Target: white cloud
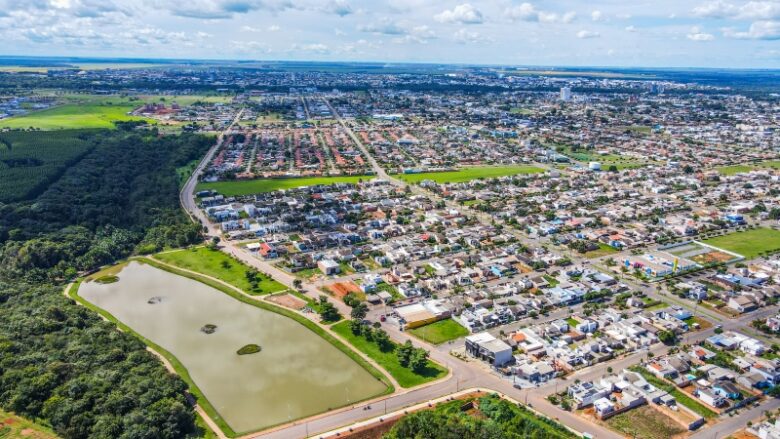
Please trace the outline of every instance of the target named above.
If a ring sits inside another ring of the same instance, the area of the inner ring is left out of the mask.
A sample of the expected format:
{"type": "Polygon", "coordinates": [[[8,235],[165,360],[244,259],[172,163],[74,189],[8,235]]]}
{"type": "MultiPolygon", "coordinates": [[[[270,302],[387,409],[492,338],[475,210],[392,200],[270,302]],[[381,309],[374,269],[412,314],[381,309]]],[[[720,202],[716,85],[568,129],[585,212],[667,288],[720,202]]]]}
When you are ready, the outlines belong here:
{"type": "Polygon", "coordinates": [[[625,31],[634,33],[638,31],[636,27],[632,25],[628,25],[630,26],[625,27],[625,31]]]}
{"type": "Polygon", "coordinates": [[[481,24],[484,20],[482,13],[477,9],[468,3],[464,3],[455,7],[453,10],[446,10],[434,16],[435,20],[442,23],[475,24],[481,24]]]}
{"type": "Polygon", "coordinates": [[[591,17],[592,21],[599,21],[603,19],[603,15],[602,11],[598,10],[594,10],[591,14],[591,17]]]}
{"type": "Polygon", "coordinates": [[[600,37],[600,33],[595,31],[583,30],[581,30],[576,34],[577,38],[582,39],[587,39],[596,38],[600,37]]]}
{"type": "Polygon", "coordinates": [[[310,44],[293,44],[291,48],[295,51],[310,52],[323,54],[329,52],[329,48],[326,44],[318,43],[314,43],[310,44]]]}
{"type": "Polygon", "coordinates": [[[773,0],[750,1],[742,5],[737,5],[721,0],[716,0],[699,5],[692,10],[695,16],[720,19],[740,19],[763,20],[770,20],[780,18],[780,2],[773,0]]]}
{"type": "Polygon", "coordinates": [[[331,0],[321,9],[325,12],[334,14],[343,17],[352,14],[354,12],[350,4],[345,0],[331,0]]]}
{"type": "Polygon", "coordinates": [[[478,32],[474,31],[470,31],[466,29],[462,28],[453,34],[453,38],[457,43],[462,44],[473,43],[471,44],[482,43],[487,43],[493,41],[491,38],[485,37],[478,32]]]}
{"type": "Polygon", "coordinates": [[[780,40],[780,22],[776,21],[758,21],[752,23],[747,31],[738,31],[733,28],[723,28],[723,35],[729,38],[742,39],[765,40],[780,40]]]}
{"type": "Polygon", "coordinates": [[[693,41],[697,41],[701,42],[706,41],[710,41],[714,40],[714,35],[703,31],[697,26],[694,26],[686,36],[686,38],[693,41]]]}
{"type": "Polygon", "coordinates": [[[506,9],[504,15],[512,21],[524,21],[533,22],[554,23],[558,22],[565,23],[571,23],[576,17],[576,13],[572,11],[567,12],[562,15],[552,12],[543,11],[538,9],[531,3],[526,2],[519,5],[512,7],[506,9]]]}

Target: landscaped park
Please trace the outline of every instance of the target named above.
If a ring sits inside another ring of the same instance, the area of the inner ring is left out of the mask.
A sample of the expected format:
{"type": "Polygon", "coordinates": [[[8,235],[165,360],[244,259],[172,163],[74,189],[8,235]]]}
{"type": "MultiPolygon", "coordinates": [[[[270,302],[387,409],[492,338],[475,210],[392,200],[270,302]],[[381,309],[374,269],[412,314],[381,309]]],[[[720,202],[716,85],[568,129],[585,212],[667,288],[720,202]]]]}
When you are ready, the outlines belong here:
{"type": "Polygon", "coordinates": [[[150,346],[168,359],[178,374],[188,382],[200,405],[228,436],[263,429],[374,397],[393,390],[381,374],[348,348],[314,323],[295,313],[249,298],[234,290],[228,295],[228,287],[204,283],[201,278],[157,264],[151,259],[130,262],[108,272],[119,280],[111,283],[100,283],[92,280],[103,278],[106,273],[98,273],[84,280],[70,295],[116,323],[124,330],[134,332],[150,346]],[[238,355],[248,353],[247,346],[252,346],[251,355],[238,355]],[[282,398],[290,404],[277,404],[282,398]]]}

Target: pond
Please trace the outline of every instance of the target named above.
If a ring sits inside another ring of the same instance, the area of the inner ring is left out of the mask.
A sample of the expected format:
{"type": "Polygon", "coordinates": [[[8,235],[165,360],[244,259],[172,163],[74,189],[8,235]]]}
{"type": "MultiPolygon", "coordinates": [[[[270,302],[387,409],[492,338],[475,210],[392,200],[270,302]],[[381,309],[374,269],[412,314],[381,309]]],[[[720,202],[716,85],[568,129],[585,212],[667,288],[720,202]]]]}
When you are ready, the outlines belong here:
{"type": "Polygon", "coordinates": [[[187,368],[193,380],[228,425],[236,432],[249,432],[319,413],[380,394],[385,390],[386,386],[336,347],[293,319],[239,301],[208,285],[137,262],[131,262],[118,273],[119,280],[113,283],[83,282],[77,294],[108,312],[138,333],[170,352],[187,368]],[[254,343],[262,349],[249,355],[238,355],[237,350],[254,343]]]}

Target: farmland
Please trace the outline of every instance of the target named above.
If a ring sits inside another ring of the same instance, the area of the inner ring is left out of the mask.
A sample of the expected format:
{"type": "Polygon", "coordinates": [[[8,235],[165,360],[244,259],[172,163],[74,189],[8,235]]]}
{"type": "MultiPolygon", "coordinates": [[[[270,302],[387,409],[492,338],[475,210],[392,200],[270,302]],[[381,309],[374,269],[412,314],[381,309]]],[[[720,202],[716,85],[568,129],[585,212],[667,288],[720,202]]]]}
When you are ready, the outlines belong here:
{"type": "Polygon", "coordinates": [[[408,183],[418,183],[424,180],[431,180],[440,183],[455,183],[464,182],[476,179],[485,179],[524,174],[544,173],[544,169],[534,166],[518,165],[512,166],[497,166],[471,167],[465,168],[455,171],[418,173],[414,174],[404,174],[397,176],[408,183]]]}
{"type": "Polygon", "coordinates": [[[289,189],[307,186],[320,185],[326,185],[340,183],[350,183],[354,184],[372,179],[374,176],[342,176],[338,177],[287,178],[279,179],[260,179],[231,181],[209,182],[203,182],[198,184],[196,190],[215,190],[221,194],[227,196],[232,196],[249,195],[258,193],[269,192],[282,189],[289,189]]]}
{"type": "Polygon", "coordinates": [[[85,139],[86,131],[73,130],[55,133],[33,132],[8,132],[0,135],[0,202],[6,202],[30,198],[40,193],[69,166],[76,162],[92,148],[92,143],[85,139]]]}
{"type": "Polygon", "coordinates": [[[754,258],[765,252],[780,250],[780,231],[766,228],[758,228],[745,231],[733,233],[702,241],[709,245],[727,250],[741,255],[748,259],[754,258]]]}

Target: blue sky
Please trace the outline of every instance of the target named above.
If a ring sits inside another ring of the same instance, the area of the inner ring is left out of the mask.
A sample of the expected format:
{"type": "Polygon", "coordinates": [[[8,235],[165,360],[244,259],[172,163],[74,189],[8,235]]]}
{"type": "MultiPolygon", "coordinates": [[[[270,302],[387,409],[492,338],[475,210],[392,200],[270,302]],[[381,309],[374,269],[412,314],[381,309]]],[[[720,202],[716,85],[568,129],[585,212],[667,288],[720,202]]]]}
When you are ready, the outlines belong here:
{"type": "Polygon", "coordinates": [[[563,65],[675,67],[780,67],[780,0],[646,0],[429,1],[425,0],[0,0],[0,55],[40,55],[281,60],[343,60],[535,65],[563,65]]]}

